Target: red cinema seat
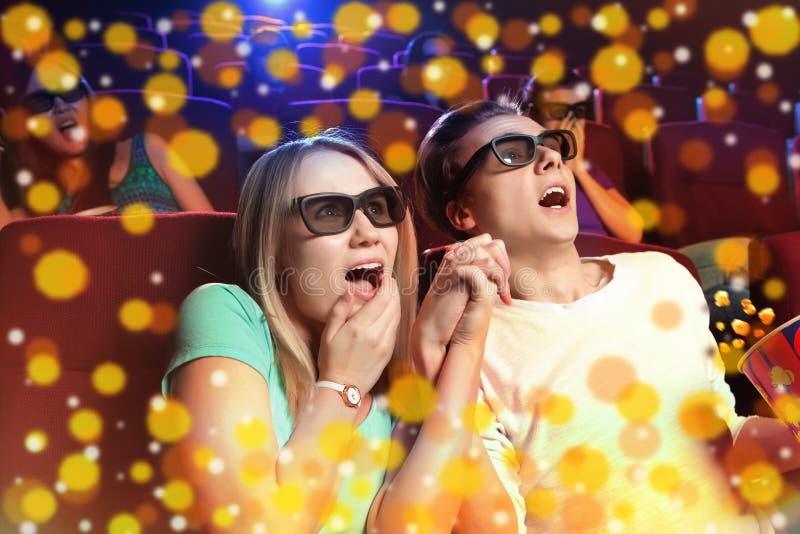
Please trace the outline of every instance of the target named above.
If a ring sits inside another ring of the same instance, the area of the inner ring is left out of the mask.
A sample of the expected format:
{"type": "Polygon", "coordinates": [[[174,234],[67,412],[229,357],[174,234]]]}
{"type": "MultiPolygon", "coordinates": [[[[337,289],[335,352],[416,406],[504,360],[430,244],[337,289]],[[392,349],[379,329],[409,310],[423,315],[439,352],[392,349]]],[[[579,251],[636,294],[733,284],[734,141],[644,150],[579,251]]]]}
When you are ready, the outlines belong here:
{"type": "Polygon", "coordinates": [[[586,145],[584,157],[588,164],[600,167],[614,182],[618,191],[624,196],[626,192],[624,180],[624,160],[622,144],[618,131],[608,125],[586,120],[585,125],[585,131],[586,145]]]}
{"type": "Polygon", "coordinates": [[[0,513],[0,532],[19,532],[20,499],[32,488],[44,488],[56,498],[57,508],[53,516],[39,526],[39,532],[77,532],[80,520],[89,519],[95,531],[105,531],[112,516],[124,512],[154,523],[142,526],[142,532],[169,532],[170,513],[154,495],[154,490],[170,478],[162,468],[170,443],[157,443],[144,424],[151,397],[159,393],[161,376],[172,351],[175,314],[183,298],[194,288],[206,282],[234,282],[234,271],[230,243],[234,214],[213,213],[157,214],[149,231],[135,236],[124,229],[119,217],[50,216],[10,223],[0,231],[0,331],[3,335],[0,352],[0,489],[6,502],[5,513],[0,513]],[[65,458],[84,452],[90,446],[96,447],[99,478],[95,484],[86,465],[69,475],[82,491],[58,492],[59,469],[65,458]],[[93,372],[104,362],[113,362],[124,370],[125,384],[119,393],[107,394],[93,386],[93,372]],[[91,410],[102,419],[102,431],[96,439],[88,432],[83,443],[68,430],[69,420],[79,410],[91,410]],[[130,476],[130,466],[141,459],[152,467],[153,477],[145,483],[135,483],[130,476]],[[37,454],[26,449],[26,436],[36,429],[47,435],[47,446],[37,454]],[[57,361],[61,374],[50,384],[46,370],[57,361]]]}
{"type": "Polygon", "coordinates": [[[686,89],[680,88],[639,85],[632,92],[621,95],[608,93],[596,88],[594,92],[594,105],[596,121],[613,127],[619,132],[623,153],[626,190],[631,198],[653,195],[653,179],[648,166],[647,144],[631,138],[625,133],[624,120],[627,115],[626,111],[633,101],[636,106],[651,107],[660,111],[657,116],[659,125],[670,122],[694,120],[696,116],[694,100],[686,89]]]}
{"type": "Polygon", "coordinates": [[[758,308],[769,306],[775,311],[774,325],[776,326],[800,314],[800,231],[794,231],[765,236],[751,241],[749,248],[750,293],[758,308]],[[774,287],[783,285],[783,291],[776,291],[774,287]]]}
{"type": "Polygon", "coordinates": [[[699,96],[706,90],[708,83],[708,76],[699,73],[683,71],[675,71],[653,76],[653,85],[660,87],[678,87],[688,90],[691,96],[695,97],[699,96]]]}
{"type": "Polygon", "coordinates": [[[500,97],[504,95],[512,99],[516,98],[520,91],[521,86],[525,83],[529,76],[524,74],[496,74],[487,76],[482,80],[483,94],[483,99],[496,101],[500,97]]]}
{"type": "Polygon", "coordinates": [[[800,219],[800,135],[791,139],[787,140],[787,147],[789,174],[790,172],[789,181],[790,189],[793,193],[793,197],[796,211],[800,219]]]}
{"type": "Polygon", "coordinates": [[[797,225],[793,202],[788,193],[785,166],[785,149],[783,137],[773,129],[733,121],[725,124],[694,121],[662,125],[650,142],[650,165],[654,175],[655,197],[659,204],[669,203],[680,207],[686,215],[686,222],[682,229],[673,235],[663,235],[664,242],[672,246],[683,246],[698,242],[736,235],[744,236],[785,231],[795,229],[797,225]],[[758,194],[759,188],[766,188],[764,194],[758,194]]]}
{"type": "MultiPolygon", "coordinates": [[[[727,94],[730,100],[730,112],[728,112],[730,119],[742,122],[759,125],[777,130],[787,139],[795,135],[795,119],[793,113],[793,107],[789,104],[782,108],[783,104],[778,102],[767,104],[760,101],[753,92],[738,91],[727,94]]],[[[715,112],[713,108],[709,109],[707,102],[701,96],[697,104],[699,120],[715,120],[715,112]]]]}

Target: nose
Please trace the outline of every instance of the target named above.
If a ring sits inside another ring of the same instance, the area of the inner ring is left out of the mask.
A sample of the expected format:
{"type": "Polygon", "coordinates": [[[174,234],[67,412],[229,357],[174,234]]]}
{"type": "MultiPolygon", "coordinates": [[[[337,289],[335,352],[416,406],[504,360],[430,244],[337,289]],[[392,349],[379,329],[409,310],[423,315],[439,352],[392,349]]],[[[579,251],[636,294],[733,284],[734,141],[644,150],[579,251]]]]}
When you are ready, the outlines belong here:
{"type": "Polygon", "coordinates": [[[560,152],[542,145],[541,145],[536,148],[537,153],[534,165],[534,170],[536,174],[543,174],[547,172],[560,170],[563,164],[560,152]]]}
{"type": "Polygon", "coordinates": [[[70,104],[65,101],[60,95],[54,96],[54,101],[53,112],[56,113],[66,110],[70,108],[70,104]]]}
{"type": "Polygon", "coordinates": [[[356,247],[361,247],[373,245],[379,241],[379,230],[370,221],[362,209],[357,209],[354,215],[354,219],[351,228],[352,232],[351,239],[351,246],[356,247]]]}

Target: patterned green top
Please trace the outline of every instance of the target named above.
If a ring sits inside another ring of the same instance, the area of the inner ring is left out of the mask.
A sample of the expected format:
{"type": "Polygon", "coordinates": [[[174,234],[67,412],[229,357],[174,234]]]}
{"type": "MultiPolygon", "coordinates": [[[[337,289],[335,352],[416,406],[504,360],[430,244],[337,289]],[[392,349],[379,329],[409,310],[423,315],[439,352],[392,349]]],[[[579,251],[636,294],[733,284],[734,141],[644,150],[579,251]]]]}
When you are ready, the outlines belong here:
{"type": "Polygon", "coordinates": [[[133,137],[132,142],[130,162],[127,173],[117,186],[111,189],[111,199],[121,213],[127,205],[138,202],[147,204],[154,213],[165,213],[181,211],[169,187],[163,180],[152,165],[146,153],[143,134],[139,133],[133,137]]]}

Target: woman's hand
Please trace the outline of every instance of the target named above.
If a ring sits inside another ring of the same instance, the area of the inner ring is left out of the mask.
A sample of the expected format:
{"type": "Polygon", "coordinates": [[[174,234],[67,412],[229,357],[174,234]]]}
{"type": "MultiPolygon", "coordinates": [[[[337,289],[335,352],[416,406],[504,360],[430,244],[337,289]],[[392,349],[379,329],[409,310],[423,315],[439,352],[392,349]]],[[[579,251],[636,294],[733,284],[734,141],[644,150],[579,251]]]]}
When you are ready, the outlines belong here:
{"type": "Polygon", "coordinates": [[[421,307],[412,331],[412,351],[418,370],[431,380],[439,373],[447,344],[464,344],[483,343],[495,295],[499,293],[506,305],[511,303],[509,279],[510,273],[510,264],[504,243],[500,240],[493,240],[488,233],[452,246],[445,255],[421,307]]]}
{"type": "Polygon", "coordinates": [[[380,377],[391,358],[394,348],[401,315],[399,287],[390,272],[384,272],[377,294],[357,311],[352,313],[354,302],[357,297],[348,293],[341,296],[334,306],[322,333],[318,358],[319,379],[355,385],[361,390],[362,395],[370,391],[380,377]]]}
{"type": "Polygon", "coordinates": [[[570,113],[559,124],[558,129],[570,130],[575,135],[577,153],[574,158],[565,162],[568,167],[574,172],[577,170],[584,170],[585,129],[584,126],[585,121],[581,119],[577,119],[570,113]]]}

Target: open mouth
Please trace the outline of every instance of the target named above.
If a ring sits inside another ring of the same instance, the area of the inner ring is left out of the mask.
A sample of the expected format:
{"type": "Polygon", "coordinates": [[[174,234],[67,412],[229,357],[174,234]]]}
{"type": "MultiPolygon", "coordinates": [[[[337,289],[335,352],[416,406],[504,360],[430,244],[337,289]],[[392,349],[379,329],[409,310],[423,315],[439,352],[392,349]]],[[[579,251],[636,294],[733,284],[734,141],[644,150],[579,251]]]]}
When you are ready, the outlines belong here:
{"type": "Polygon", "coordinates": [[[560,186],[553,186],[548,188],[539,200],[539,205],[543,207],[554,209],[560,209],[565,207],[568,205],[569,199],[565,189],[560,186]]]}
{"type": "Polygon", "coordinates": [[[383,264],[376,262],[359,264],[345,273],[345,279],[357,293],[372,294],[380,287],[383,274],[383,264]]]}
{"type": "Polygon", "coordinates": [[[73,120],[66,120],[58,125],[58,130],[62,132],[77,127],[77,122],[73,120]]]}

